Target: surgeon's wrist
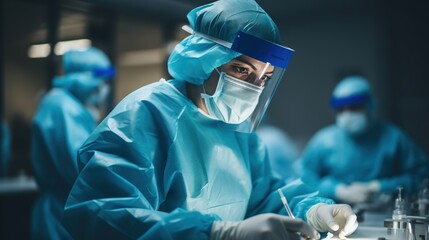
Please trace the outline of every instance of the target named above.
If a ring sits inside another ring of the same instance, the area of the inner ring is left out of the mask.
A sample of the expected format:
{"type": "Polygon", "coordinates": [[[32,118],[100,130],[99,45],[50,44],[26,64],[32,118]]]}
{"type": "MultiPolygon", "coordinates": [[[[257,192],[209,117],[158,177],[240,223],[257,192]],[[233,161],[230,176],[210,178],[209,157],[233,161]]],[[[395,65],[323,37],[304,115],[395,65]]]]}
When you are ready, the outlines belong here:
{"type": "Polygon", "coordinates": [[[343,196],[346,194],[348,187],[348,186],[344,184],[338,184],[335,188],[335,198],[343,200],[343,196]]]}
{"type": "Polygon", "coordinates": [[[309,209],[306,214],[307,222],[307,223],[319,232],[326,232],[326,229],[318,224],[320,222],[318,219],[318,210],[321,206],[325,205],[329,205],[324,203],[323,203],[320,203],[316,204],[309,209]]]}
{"type": "Polygon", "coordinates": [[[227,221],[214,221],[211,228],[210,237],[209,239],[212,240],[225,240],[231,235],[231,231],[237,226],[239,222],[227,221]]]}

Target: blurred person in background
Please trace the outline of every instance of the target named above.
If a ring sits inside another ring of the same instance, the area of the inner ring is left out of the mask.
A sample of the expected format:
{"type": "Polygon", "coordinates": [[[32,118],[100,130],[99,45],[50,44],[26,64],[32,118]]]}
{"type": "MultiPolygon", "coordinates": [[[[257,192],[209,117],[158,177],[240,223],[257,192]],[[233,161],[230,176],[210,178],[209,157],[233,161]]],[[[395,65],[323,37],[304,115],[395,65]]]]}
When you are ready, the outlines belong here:
{"type": "Polygon", "coordinates": [[[427,155],[400,129],[394,125],[375,116],[375,101],[370,85],[366,79],[357,75],[347,77],[337,84],[333,92],[330,103],[336,114],[336,124],[324,128],[317,132],[309,142],[302,157],[303,180],[319,189],[321,195],[326,197],[333,198],[337,201],[352,204],[368,203],[380,193],[392,195],[397,187],[402,186],[409,193],[414,193],[421,180],[429,175],[429,164],[427,155]]]}
{"type": "Polygon", "coordinates": [[[109,59],[101,50],[94,48],[79,50],[71,50],[65,53],[62,58],[63,76],[56,77],[53,81],[53,87],[42,99],[33,120],[32,131],[32,163],[40,195],[34,206],[32,220],[32,238],[37,239],[71,239],[71,237],[62,225],[60,221],[68,194],[78,174],[77,159],[77,152],[79,148],[95,128],[100,117],[97,109],[105,102],[110,90],[109,80],[113,77],[114,71],[109,59]]]}
{"type": "Polygon", "coordinates": [[[1,135],[0,133],[1,138],[0,167],[0,177],[6,177],[8,174],[10,163],[9,164],[10,156],[10,142],[11,144],[10,138],[10,134],[8,125],[6,120],[5,119],[1,121],[1,125],[0,127],[1,135]]]}
{"type": "Polygon", "coordinates": [[[253,131],[259,123],[291,57],[293,50],[280,45],[279,29],[265,11],[253,0],[221,0],[193,9],[188,15],[190,35],[177,45],[168,60],[168,71],[175,78],[169,81],[163,80],[143,87],[126,96],[101,123],[79,150],[79,167],[81,171],[69,195],[63,217],[64,224],[76,239],[249,239],[300,239],[299,233],[318,239],[320,232],[332,231],[343,236],[351,233],[357,228],[356,216],[348,205],[333,204],[332,200],[315,196],[314,191],[299,182],[288,184],[272,176],[265,148],[253,131]],[[291,207],[298,219],[288,218],[279,195],[278,189],[289,199],[291,207]]]}
{"type": "Polygon", "coordinates": [[[298,158],[298,148],[294,142],[284,130],[276,126],[272,125],[266,117],[256,131],[257,135],[262,139],[262,141],[266,146],[271,167],[273,176],[283,179],[286,183],[291,181],[299,177],[298,170],[296,164],[299,162],[295,160],[298,158]]]}

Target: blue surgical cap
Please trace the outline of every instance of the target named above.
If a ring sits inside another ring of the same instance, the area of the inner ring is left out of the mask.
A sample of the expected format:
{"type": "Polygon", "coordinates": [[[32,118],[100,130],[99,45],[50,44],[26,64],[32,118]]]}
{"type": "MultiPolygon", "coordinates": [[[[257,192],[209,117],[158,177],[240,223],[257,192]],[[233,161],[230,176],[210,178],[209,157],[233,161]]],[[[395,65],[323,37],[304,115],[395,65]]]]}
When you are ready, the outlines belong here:
{"type": "Polygon", "coordinates": [[[93,47],[81,50],[70,50],[63,55],[63,66],[64,76],[56,77],[53,82],[53,87],[64,88],[69,91],[79,99],[84,102],[90,95],[94,91],[105,82],[109,80],[114,74],[114,70],[109,59],[106,54],[97,48],[93,47]]]}
{"type": "Polygon", "coordinates": [[[65,53],[62,60],[63,68],[65,74],[76,72],[93,71],[93,70],[110,68],[111,66],[110,60],[108,58],[105,53],[98,49],[93,47],[81,50],[71,50],[65,53]]]}
{"type": "MultiPolygon", "coordinates": [[[[220,0],[209,4],[198,7],[189,12],[187,16],[192,30],[232,43],[239,30],[241,31],[272,42],[280,43],[280,40],[278,28],[270,17],[254,0],[220,0]]],[[[186,81],[198,85],[202,85],[204,81],[208,79],[213,70],[237,57],[241,54],[231,50],[225,47],[199,36],[191,35],[186,38],[175,47],[168,60],[168,71],[173,78],[186,81]]]]}
{"type": "Polygon", "coordinates": [[[372,106],[373,98],[371,88],[367,80],[361,76],[356,75],[354,76],[348,76],[338,83],[333,92],[331,98],[331,106],[335,109],[347,106],[360,105],[365,105],[371,108],[372,106]]]}

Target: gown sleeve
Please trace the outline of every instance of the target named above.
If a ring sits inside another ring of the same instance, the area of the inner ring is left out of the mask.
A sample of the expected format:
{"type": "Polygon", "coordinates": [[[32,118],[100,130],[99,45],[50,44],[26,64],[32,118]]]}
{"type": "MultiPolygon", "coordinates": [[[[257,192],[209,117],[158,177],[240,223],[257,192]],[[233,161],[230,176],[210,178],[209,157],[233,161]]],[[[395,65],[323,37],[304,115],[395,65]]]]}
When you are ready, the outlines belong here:
{"type": "Polygon", "coordinates": [[[114,112],[101,123],[79,151],[79,156],[81,172],[68,198],[63,217],[63,223],[76,239],[208,239],[213,221],[219,219],[216,215],[205,214],[195,211],[189,211],[179,208],[167,212],[160,210],[160,206],[166,197],[163,188],[162,176],[167,152],[171,139],[167,137],[160,137],[160,132],[167,131],[155,123],[161,120],[156,118],[156,114],[150,114],[154,107],[149,105],[141,105],[125,111],[114,112]]]}
{"type": "MultiPolygon", "coordinates": [[[[426,154],[403,132],[397,129],[395,132],[398,137],[391,139],[396,139],[396,142],[392,142],[388,145],[384,145],[385,147],[396,146],[396,150],[394,156],[394,166],[392,166],[393,170],[396,174],[391,177],[379,178],[381,191],[389,194],[395,191],[398,186],[401,186],[405,188],[408,193],[416,193],[421,181],[429,176],[429,160],[426,154]]],[[[385,135],[390,136],[395,135],[392,133],[385,135]]],[[[394,131],[392,127],[390,131],[394,131]]],[[[383,141],[388,143],[390,141],[383,141]]]]}
{"type": "Polygon", "coordinates": [[[46,97],[42,103],[33,121],[32,142],[33,140],[32,151],[33,165],[40,181],[45,181],[45,185],[54,185],[48,183],[49,179],[47,176],[58,175],[60,180],[64,184],[60,185],[70,188],[73,184],[78,174],[77,159],[77,151],[95,128],[95,121],[80,102],[70,97],[68,93],[61,92],[59,93],[51,94],[46,97]]]}
{"type": "Polygon", "coordinates": [[[324,173],[324,158],[326,155],[326,151],[323,146],[324,146],[323,142],[320,140],[320,135],[315,135],[310,141],[304,153],[301,158],[302,179],[305,183],[314,187],[319,190],[319,194],[324,197],[331,198],[335,198],[335,190],[338,185],[341,184],[341,181],[330,175],[324,173]]]}
{"type": "Polygon", "coordinates": [[[267,153],[263,144],[255,137],[254,146],[250,147],[257,150],[253,155],[254,157],[251,164],[252,182],[253,187],[246,218],[262,213],[267,213],[269,212],[287,215],[279,194],[276,190],[280,188],[283,192],[295,217],[300,218],[306,221],[306,213],[315,204],[319,203],[334,204],[333,200],[321,197],[318,196],[318,192],[313,188],[303,183],[301,179],[297,179],[285,185],[283,181],[272,176],[267,153]]]}

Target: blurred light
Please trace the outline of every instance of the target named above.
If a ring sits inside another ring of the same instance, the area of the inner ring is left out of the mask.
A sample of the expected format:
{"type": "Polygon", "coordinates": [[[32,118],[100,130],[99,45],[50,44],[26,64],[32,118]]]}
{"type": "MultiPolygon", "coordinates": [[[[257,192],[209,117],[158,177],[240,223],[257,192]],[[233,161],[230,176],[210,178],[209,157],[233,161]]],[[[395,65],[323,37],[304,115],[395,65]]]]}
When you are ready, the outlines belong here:
{"type": "Polygon", "coordinates": [[[165,48],[167,56],[168,55],[170,55],[174,49],[176,45],[180,43],[180,41],[176,40],[175,41],[171,41],[167,43],[165,48]]]}
{"type": "MultiPolygon", "coordinates": [[[[85,49],[91,46],[92,42],[88,39],[79,39],[77,40],[63,41],[59,42],[55,45],[54,52],[57,55],[62,55],[67,51],[71,49],[85,49]]],[[[28,57],[31,58],[44,58],[50,55],[51,49],[50,45],[46,43],[47,44],[38,44],[30,46],[28,50],[28,57]]]]}
{"type": "Polygon", "coordinates": [[[59,42],[55,45],[54,52],[57,55],[62,55],[67,51],[71,49],[85,49],[91,46],[91,40],[87,39],[81,39],[77,40],[63,41],[59,42]]]}
{"type": "Polygon", "coordinates": [[[147,66],[152,65],[163,64],[166,60],[166,58],[170,55],[174,48],[180,41],[171,41],[164,46],[166,47],[141,50],[130,51],[121,54],[119,60],[119,65],[124,66],[132,67],[133,66],[147,66]]]}
{"type": "Polygon", "coordinates": [[[141,66],[159,64],[163,63],[164,62],[166,57],[164,48],[157,48],[153,49],[135,51],[132,51],[121,54],[119,62],[120,65],[125,66],[141,66]]]}
{"type": "Polygon", "coordinates": [[[44,58],[48,56],[51,50],[50,45],[48,44],[39,44],[35,45],[32,45],[28,50],[28,57],[31,58],[44,58]]]}

